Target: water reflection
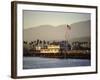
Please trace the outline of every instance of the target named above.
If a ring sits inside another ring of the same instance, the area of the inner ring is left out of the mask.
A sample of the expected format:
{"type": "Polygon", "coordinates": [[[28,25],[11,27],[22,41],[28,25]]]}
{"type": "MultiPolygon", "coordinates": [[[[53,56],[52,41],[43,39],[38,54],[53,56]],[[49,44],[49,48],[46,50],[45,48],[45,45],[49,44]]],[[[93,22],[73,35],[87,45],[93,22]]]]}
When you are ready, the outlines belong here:
{"type": "Polygon", "coordinates": [[[65,67],[70,67],[83,66],[90,66],[91,65],[91,61],[88,59],[62,59],[52,58],[48,58],[34,57],[23,57],[23,69],[33,69],[46,68],[52,68],[65,67]]]}

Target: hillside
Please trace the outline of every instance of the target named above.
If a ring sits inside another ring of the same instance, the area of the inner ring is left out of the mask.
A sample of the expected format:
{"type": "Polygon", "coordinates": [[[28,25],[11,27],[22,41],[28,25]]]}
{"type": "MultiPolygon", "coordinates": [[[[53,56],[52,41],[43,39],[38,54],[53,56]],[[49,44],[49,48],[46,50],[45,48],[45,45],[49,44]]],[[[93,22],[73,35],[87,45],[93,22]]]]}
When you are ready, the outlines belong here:
{"type": "Polygon", "coordinates": [[[50,40],[48,41],[53,40],[66,40],[68,37],[68,40],[74,41],[72,40],[76,41],[74,40],[84,40],[82,41],[90,40],[90,21],[82,21],[80,22],[74,23],[69,26],[71,26],[71,30],[67,30],[67,26],[66,25],[68,24],[57,25],[59,26],[46,25],[42,25],[35,27],[27,29],[24,29],[24,40],[26,41],[30,41],[38,39],[45,40],[50,40]]]}

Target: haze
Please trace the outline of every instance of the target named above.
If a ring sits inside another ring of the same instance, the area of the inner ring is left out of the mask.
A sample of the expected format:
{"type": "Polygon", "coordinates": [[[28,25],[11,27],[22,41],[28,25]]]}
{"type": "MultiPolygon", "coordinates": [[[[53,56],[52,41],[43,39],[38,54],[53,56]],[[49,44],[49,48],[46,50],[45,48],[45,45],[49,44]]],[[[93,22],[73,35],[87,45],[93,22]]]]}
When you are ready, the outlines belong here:
{"type": "Polygon", "coordinates": [[[88,13],[73,13],[65,12],[67,13],[61,12],[50,12],[42,11],[38,11],[24,10],[23,13],[23,19],[24,25],[24,29],[26,29],[39,26],[42,25],[47,25],[58,26],[62,24],[69,24],[69,25],[77,22],[90,20],[90,14],[88,13]]]}

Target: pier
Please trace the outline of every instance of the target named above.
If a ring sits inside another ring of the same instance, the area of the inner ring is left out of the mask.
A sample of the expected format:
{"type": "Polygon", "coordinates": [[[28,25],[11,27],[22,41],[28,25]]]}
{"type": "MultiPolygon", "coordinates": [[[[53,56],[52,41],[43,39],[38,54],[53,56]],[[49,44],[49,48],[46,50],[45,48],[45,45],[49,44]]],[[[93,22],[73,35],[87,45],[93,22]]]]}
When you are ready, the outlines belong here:
{"type": "Polygon", "coordinates": [[[54,53],[39,53],[41,52],[30,51],[30,53],[24,55],[24,56],[28,56],[41,57],[54,58],[73,58],[86,59],[90,59],[90,53],[88,51],[84,50],[85,51],[79,50],[73,50],[64,52],[54,53]]]}

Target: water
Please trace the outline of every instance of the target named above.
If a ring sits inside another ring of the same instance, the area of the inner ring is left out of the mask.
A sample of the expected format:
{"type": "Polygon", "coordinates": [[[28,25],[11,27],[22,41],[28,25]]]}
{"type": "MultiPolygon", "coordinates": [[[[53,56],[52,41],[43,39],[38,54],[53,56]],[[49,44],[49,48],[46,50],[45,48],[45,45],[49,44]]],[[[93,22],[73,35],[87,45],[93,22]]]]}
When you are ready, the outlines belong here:
{"type": "Polygon", "coordinates": [[[86,59],[62,59],[52,58],[48,58],[34,57],[24,57],[23,60],[23,69],[32,69],[45,68],[52,68],[65,67],[70,67],[83,66],[90,66],[91,65],[90,62],[91,64],[90,60],[86,59]]]}

